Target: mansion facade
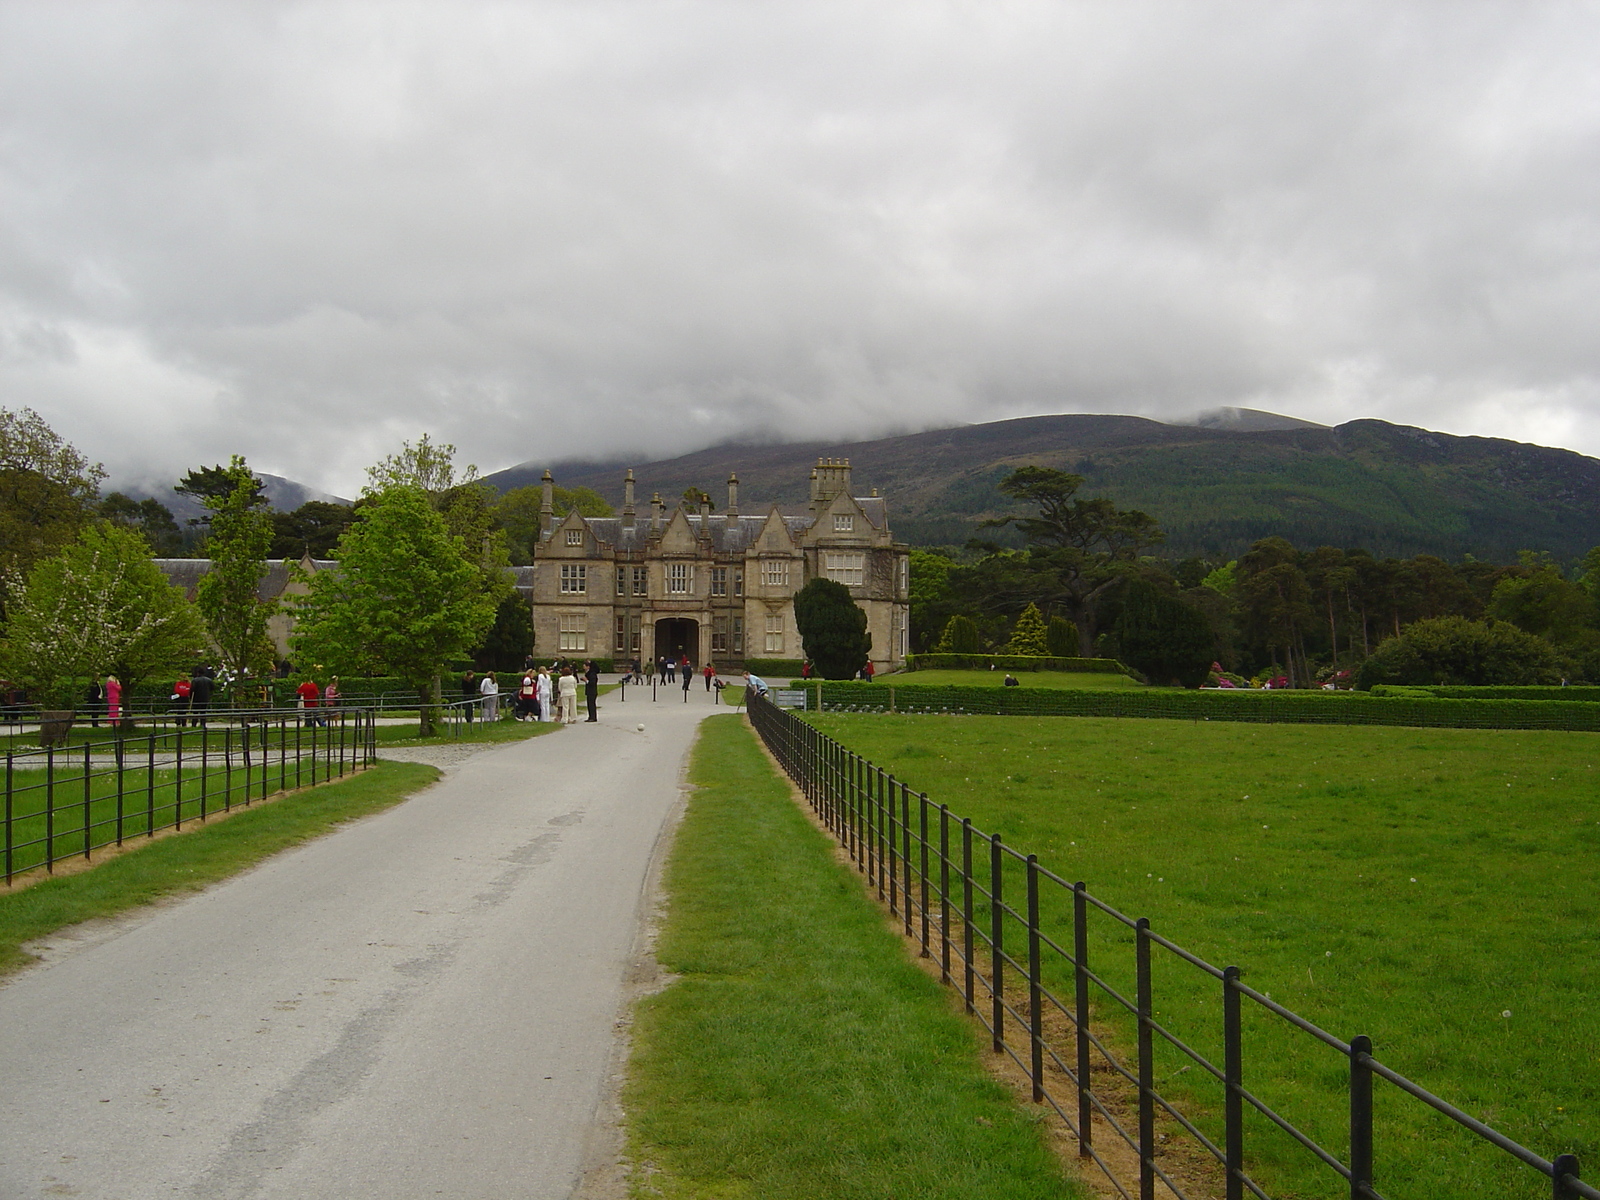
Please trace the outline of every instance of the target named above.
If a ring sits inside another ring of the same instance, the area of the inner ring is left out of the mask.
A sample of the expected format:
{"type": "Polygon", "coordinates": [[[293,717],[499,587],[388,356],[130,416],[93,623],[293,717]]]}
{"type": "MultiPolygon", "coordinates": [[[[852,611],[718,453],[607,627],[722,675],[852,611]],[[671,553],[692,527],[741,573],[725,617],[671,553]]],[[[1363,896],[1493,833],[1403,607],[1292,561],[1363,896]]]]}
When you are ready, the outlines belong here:
{"type": "Polygon", "coordinates": [[[821,459],[811,473],[810,503],[804,515],[784,515],[774,506],[764,514],[740,514],[737,477],[729,478],[727,509],[715,513],[703,492],[698,505],[685,500],[669,513],[658,493],[642,513],[635,505],[633,472],[627,472],[621,516],[605,518],[553,514],[553,476],[544,472],[540,533],[533,547],[533,566],[518,569],[518,590],[531,601],[536,652],[540,657],[613,658],[620,668],[631,658],[687,657],[697,666],[712,661],[720,671],[739,670],[747,659],[800,659],[804,655],[794,619],[793,596],[808,580],[821,576],[843,583],[866,614],[874,667],[879,671],[900,668],[909,645],[909,547],[892,539],[884,498],[851,496],[849,461],[821,459]]]}

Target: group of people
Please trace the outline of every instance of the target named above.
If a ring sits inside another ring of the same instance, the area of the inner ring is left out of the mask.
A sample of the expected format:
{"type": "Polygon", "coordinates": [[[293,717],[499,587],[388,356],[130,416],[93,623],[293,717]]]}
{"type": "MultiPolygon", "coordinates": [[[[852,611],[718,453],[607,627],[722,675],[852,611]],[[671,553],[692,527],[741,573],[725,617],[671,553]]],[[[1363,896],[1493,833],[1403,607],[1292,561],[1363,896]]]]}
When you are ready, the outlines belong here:
{"type": "Polygon", "coordinates": [[[299,706],[307,712],[304,721],[307,727],[327,725],[329,720],[328,709],[336,708],[341,700],[338,676],[331,677],[325,687],[321,688],[309,674],[296,689],[299,706]]]}
{"type": "MultiPolygon", "coordinates": [[[[652,661],[632,660],[629,675],[633,683],[642,684],[658,678],[664,683],[680,681],[684,690],[688,691],[696,671],[688,656],[683,655],[678,657],[662,656],[652,661]]],[[[704,681],[705,690],[710,693],[716,685],[716,667],[710,662],[706,662],[699,672],[704,681]]]]}
{"type": "MultiPolygon", "coordinates": [[[[572,663],[557,663],[554,667],[527,665],[512,693],[511,713],[514,720],[548,722],[555,719],[566,725],[578,722],[578,688],[580,677],[583,682],[588,711],[587,722],[596,722],[600,671],[594,660],[585,660],[580,667],[572,663]]],[[[462,678],[462,696],[466,719],[471,723],[476,708],[484,721],[498,721],[500,714],[500,684],[493,671],[486,671],[481,678],[469,671],[462,678]]]]}

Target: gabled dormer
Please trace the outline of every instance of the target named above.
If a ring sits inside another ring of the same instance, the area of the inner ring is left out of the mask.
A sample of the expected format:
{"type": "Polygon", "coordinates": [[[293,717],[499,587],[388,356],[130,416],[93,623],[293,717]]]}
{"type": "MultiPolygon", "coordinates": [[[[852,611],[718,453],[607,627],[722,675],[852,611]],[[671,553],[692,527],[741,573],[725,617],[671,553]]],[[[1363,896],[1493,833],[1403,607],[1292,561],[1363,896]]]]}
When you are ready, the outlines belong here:
{"type": "Polygon", "coordinates": [[[879,531],[860,503],[846,492],[833,497],[820,513],[810,532],[816,542],[860,544],[870,542],[879,531]]]}
{"type": "Polygon", "coordinates": [[[675,510],[667,522],[659,537],[659,552],[664,555],[689,555],[696,554],[699,548],[696,534],[682,507],[675,510]]]}
{"type": "Polygon", "coordinates": [[[598,549],[596,541],[583,518],[575,509],[557,521],[544,548],[547,554],[560,557],[590,557],[595,555],[598,549]]]}
{"type": "Polygon", "coordinates": [[[751,545],[749,553],[757,554],[794,553],[796,549],[795,543],[789,532],[786,522],[777,507],[772,506],[759,534],[751,545]]]}

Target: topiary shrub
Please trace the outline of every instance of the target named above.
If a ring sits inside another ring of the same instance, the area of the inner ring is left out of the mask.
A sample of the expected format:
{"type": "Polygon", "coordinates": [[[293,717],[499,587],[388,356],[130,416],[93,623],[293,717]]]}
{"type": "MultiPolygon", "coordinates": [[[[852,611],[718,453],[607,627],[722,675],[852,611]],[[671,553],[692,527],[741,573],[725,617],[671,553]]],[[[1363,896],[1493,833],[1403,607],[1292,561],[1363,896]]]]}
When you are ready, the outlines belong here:
{"type": "Polygon", "coordinates": [[[957,614],[948,621],[936,647],[934,652],[940,654],[978,654],[983,652],[982,638],[976,623],[968,616],[957,614]]]}

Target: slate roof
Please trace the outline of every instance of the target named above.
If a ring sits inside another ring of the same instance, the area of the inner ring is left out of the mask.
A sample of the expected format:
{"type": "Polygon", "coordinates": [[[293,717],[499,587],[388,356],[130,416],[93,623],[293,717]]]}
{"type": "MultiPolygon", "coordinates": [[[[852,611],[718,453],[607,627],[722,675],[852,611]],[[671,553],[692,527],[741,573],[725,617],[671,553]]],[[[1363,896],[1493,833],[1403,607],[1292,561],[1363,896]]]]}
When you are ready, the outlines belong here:
{"type": "MultiPolygon", "coordinates": [[[[734,518],[715,513],[705,516],[697,512],[685,512],[686,517],[696,537],[702,536],[702,525],[710,538],[715,552],[724,553],[744,552],[758,538],[767,521],[767,512],[743,513],[734,518]]],[[[639,551],[644,549],[651,532],[651,519],[648,510],[637,515],[634,527],[625,527],[620,517],[585,519],[587,527],[597,540],[620,551],[639,551]]],[[[855,498],[868,519],[878,529],[884,528],[887,517],[885,500],[880,497],[855,498]]],[[[815,523],[810,515],[783,515],[782,519],[791,538],[797,539],[815,523]]],[[[672,510],[668,510],[657,524],[658,531],[671,519],[672,510]]]]}
{"type": "MultiPolygon", "coordinates": [[[[158,558],[153,561],[164,572],[171,583],[183,588],[187,597],[191,600],[195,597],[199,580],[211,570],[211,559],[184,559],[158,558]]],[[[282,595],[289,582],[288,560],[268,561],[266,570],[257,586],[257,597],[263,600],[274,599],[282,595]]],[[[313,560],[314,571],[331,570],[338,564],[333,560],[313,560]]]]}

